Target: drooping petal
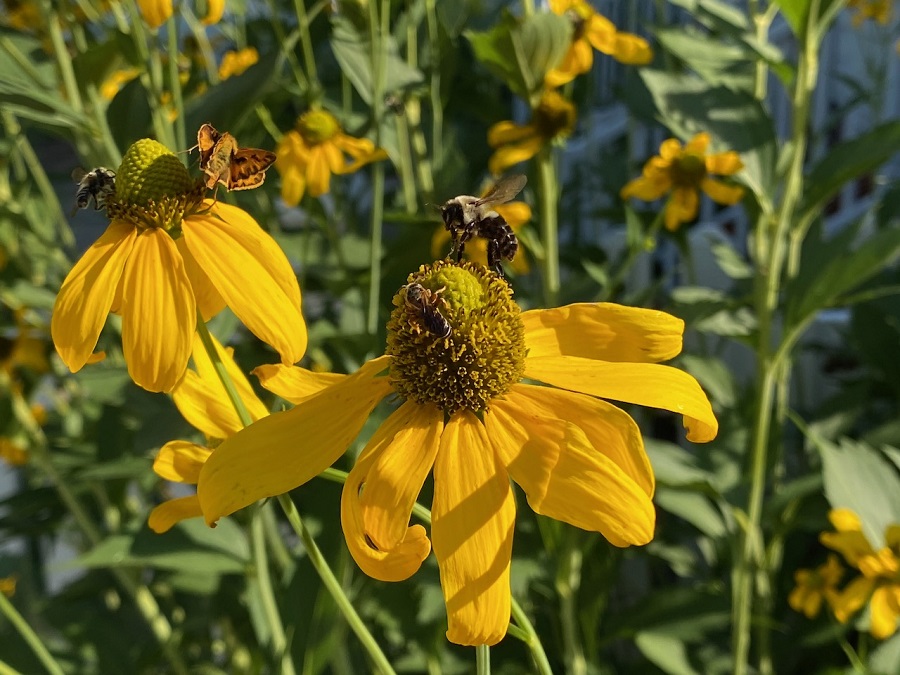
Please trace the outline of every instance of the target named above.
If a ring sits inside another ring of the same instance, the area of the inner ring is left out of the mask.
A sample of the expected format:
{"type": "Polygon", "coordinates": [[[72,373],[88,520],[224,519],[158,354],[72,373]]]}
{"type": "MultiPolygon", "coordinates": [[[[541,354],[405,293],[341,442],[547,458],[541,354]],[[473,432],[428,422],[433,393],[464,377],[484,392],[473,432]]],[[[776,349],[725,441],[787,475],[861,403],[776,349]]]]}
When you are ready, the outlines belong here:
{"type": "Polygon", "coordinates": [[[210,439],[226,439],[244,428],[237,413],[227,396],[222,395],[222,387],[215,388],[212,383],[205,382],[196,372],[188,370],[182,380],[172,393],[173,401],[184,419],[210,439]]]}
{"type": "Polygon", "coordinates": [[[192,484],[196,484],[199,478],[200,470],[212,451],[207,447],[186,441],[178,441],[167,442],[160,450],[155,459],[153,465],[154,472],[161,477],[171,481],[192,484]]]}
{"type": "Polygon", "coordinates": [[[285,366],[281,364],[259,366],[252,371],[258,378],[263,387],[295,405],[326,388],[345,379],[348,375],[333,373],[318,373],[296,366],[285,366]]]}
{"type": "Polygon", "coordinates": [[[496,150],[489,160],[489,169],[492,174],[499,175],[507,169],[536,155],[547,141],[541,136],[536,134],[516,143],[502,146],[496,150]]]}
{"type": "Polygon", "coordinates": [[[295,273],[280,247],[247,213],[236,207],[217,202],[209,214],[192,216],[183,222],[184,239],[189,250],[229,306],[249,330],[278,351],[285,365],[290,365],[301,359],[306,350],[307,340],[306,326],[300,311],[300,292],[295,273]]]}
{"type": "Polygon", "coordinates": [[[681,351],[684,321],[664,312],[624,306],[612,303],[576,303],[554,309],[525,311],[521,315],[525,328],[525,339],[529,358],[552,356],[576,356],[616,362],[636,362],[653,363],[671,359],[681,351]]]}
{"type": "Polygon", "coordinates": [[[615,55],[615,45],[616,29],[614,24],[607,18],[595,12],[586,20],[585,31],[585,36],[592,46],[599,51],[608,55],[615,55]]]}
{"type": "Polygon", "coordinates": [[[615,41],[614,50],[612,56],[619,62],[629,65],[645,65],[651,62],[653,58],[653,52],[648,43],[644,38],[630,33],[622,32],[617,32],[615,36],[615,41]]]}
{"type": "Polygon", "coordinates": [[[104,233],[85,253],[68,274],[60,290],[54,305],[51,322],[51,334],[55,347],[61,358],[72,372],[78,372],[91,356],[114,300],[114,295],[136,236],[136,230],[132,225],[123,221],[113,221],[104,233]]]}
{"type": "Polygon", "coordinates": [[[682,144],[676,138],[670,138],[662,142],[660,146],[660,157],[665,160],[672,160],[681,156],[683,152],[682,144]]]}
{"type": "Polygon", "coordinates": [[[688,440],[699,443],[711,441],[717,434],[718,424],[708,399],[697,381],[686,372],[664,365],[648,363],[612,363],[575,357],[526,358],[525,376],[564,389],[609,399],[668,410],[683,415],[688,440]]]}
{"type": "Polygon", "coordinates": [[[260,499],[285,493],[303,484],[330,466],[347,448],[359,432],[372,410],[391,390],[389,378],[375,376],[389,366],[390,357],[380,357],[365,364],[357,372],[288,411],[269,415],[223,442],[204,464],[198,485],[198,491],[206,521],[210,524],[260,499]]]}
{"type": "Polygon", "coordinates": [[[197,495],[182,497],[168,500],[156,506],[151,512],[148,519],[148,526],[157,534],[165,533],[180,521],[195,517],[202,517],[202,513],[197,495]]]}
{"type": "Polygon", "coordinates": [[[213,25],[218,23],[221,19],[224,12],[225,0],[207,0],[207,14],[200,20],[205,25],[213,25]]]}
{"type": "Polygon", "coordinates": [[[667,202],[665,209],[665,219],[664,223],[666,228],[671,231],[676,231],[681,224],[692,221],[697,215],[699,203],[699,195],[697,190],[689,187],[678,187],[673,190],[671,195],[667,202]]]}
{"type": "MultiPolygon", "coordinates": [[[[529,503],[536,512],[590,531],[598,531],[615,546],[644,545],[652,539],[655,525],[655,512],[652,502],[652,470],[638,465],[643,448],[636,425],[623,427],[617,440],[615,428],[625,420],[606,409],[606,419],[596,422],[589,428],[595,438],[590,440],[581,427],[557,416],[553,406],[544,407],[538,403],[540,394],[521,395],[527,390],[520,387],[511,391],[504,400],[496,401],[484,416],[489,438],[514,481],[526,492],[529,503]],[[604,436],[618,448],[605,454],[592,440],[602,441],[604,436]],[[619,466],[614,459],[622,459],[626,466],[619,466]],[[634,473],[643,485],[639,484],[629,473],[634,473]]],[[[581,421],[577,408],[572,417],[581,421]]]]}
{"type": "Polygon", "coordinates": [[[718,180],[707,177],[701,181],[700,186],[703,191],[712,199],[719,204],[728,205],[732,205],[738,203],[743,198],[744,190],[741,186],[729,185],[718,180]]]}
{"type": "Polygon", "coordinates": [[[533,125],[519,125],[511,121],[507,120],[496,123],[490,127],[487,133],[488,144],[493,148],[503,145],[514,143],[524,140],[536,134],[536,130],[533,125]]]}
{"type": "Polygon", "coordinates": [[[359,501],[365,530],[374,545],[381,551],[395,548],[406,534],[412,508],[426,478],[430,472],[437,454],[443,427],[443,413],[434,406],[407,401],[381,427],[391,426],[379,440],[380,448],[373,450],[379,454],[371,468],[359,501]]]}
{"type": "Polygon", "coordinates": [[[842,623],[846,623],[858,610],[864,606],[869,599],[875,587],[876,581],[863,576],[859,576],[854,579],[836,596],[833,606],[833,610],[836,618],[842,623]]]}
{"type": "Polygon", "coordinates": [[[122,310],[122,344],[129,375],[140,386],[150,391],[170,392],[184,375],[190,355],[192,338],[196,329],[197,315],[196,304],[182,259],[174,242],[166,232],[159,228],[148,228],[138,235],[124,272],[124,294],[122,310]]]}
{"type": "Polygon", "coordinates": [[[381,442],[382,438],[393,435],[393,428],[386,428],[386,421],[373,436],[367,447],[357,460],[349,475],[342,491],[341,504],[341,524],[347,544],[353,558],[362,571],[370,577],[383,581],[399,581],[409,578],[417,571],[430,552],[431,546],[424,528],[418,524],[405,528],[405,535],[399,544],[388,550],[380,550],[373,545],[365,529],[360,504],[360,493],[368,479],[373,465],[389,446],[381,442]]]}
{"type": "Polygon", "coordinates": [[[185,270],[189,280],[200,312],[204,321],[208,321],[225,308],[226,304],[224,299],[194,258],[185,243],[184,238],[180,238],[175,242],[185,264],[185,270]]]}
{"type": "Polygon", "coordinates": [[[327,194],[330,190],[330,183],[331,173],[329,166],[327,149],[324,144],[311,148],[308,163],[306,169],[306,174],[307,184],[310,196],[317,197],[327,194]]]}
{"type": "Polygon", "coordinates": [[[620,197],[623,199],[636,198],[645,201],[654,201],[658,199],[668,192],[671,188],[671,182],[666,176],[662,179],[651,179],[642,176],[628,182],[620,191],[620,197]]]}
{"type": "Polygon", "coordinates": [[[150,27],[156,29],[163,25],[173,13],[173,4],[172,0],[137,0],[137,4],[144,20],[150,27]]]}
{"type": "Polygon", "coordinates": [[[743,164],[738,153],[734,151],[727,151],[727,152],[712,154],[705,157],[705,165],[708,173],[726,176],[732,175],[743,169],[743,164]]]}
{"type": "Polygon", "coordinates": [[[447,607],[448,619],[447,639],[462,645],[496,644],[505,636],[509,622],[511,602],[509,575],[515,515],[515,503],[506,472],[491,448],[491,443],[481,422],[470,412],[463,410],[453,416],[444,431],[434,467],[434,489],[432,538],[434,551],[440,568],[441,585],[447,607]]]}
{"type": "Polygon", "coordinates": [[[571,81],[578,75],[590,71],[593,64],[593,51],[590,43],[582,39],[573,42],[563,59],[557,66],[546,73],[545,78],[545,87],[550,88],[557,88],[571,81]]]}

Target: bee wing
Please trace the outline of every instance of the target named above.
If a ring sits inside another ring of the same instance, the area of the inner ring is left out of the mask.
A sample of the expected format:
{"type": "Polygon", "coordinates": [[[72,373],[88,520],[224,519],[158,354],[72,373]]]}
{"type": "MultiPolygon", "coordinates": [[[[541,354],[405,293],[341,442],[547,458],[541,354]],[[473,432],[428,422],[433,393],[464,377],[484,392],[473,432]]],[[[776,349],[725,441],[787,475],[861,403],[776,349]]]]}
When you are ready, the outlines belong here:
{"type": "Polygon", "coordinates": [[[71,171],[71,177],[76,183],[80,183],[87,174],[87,170],[80,166],[78,166],[71,171]]]}
{"type": "Polygon", "coordinates": [[[527,177],[523,174],[514,174],[503,178],[493,185],[486,195],[476,202],[476,206],[480,206],[506,203],[512,199],[523,189],[527,182],[527,177]]]}

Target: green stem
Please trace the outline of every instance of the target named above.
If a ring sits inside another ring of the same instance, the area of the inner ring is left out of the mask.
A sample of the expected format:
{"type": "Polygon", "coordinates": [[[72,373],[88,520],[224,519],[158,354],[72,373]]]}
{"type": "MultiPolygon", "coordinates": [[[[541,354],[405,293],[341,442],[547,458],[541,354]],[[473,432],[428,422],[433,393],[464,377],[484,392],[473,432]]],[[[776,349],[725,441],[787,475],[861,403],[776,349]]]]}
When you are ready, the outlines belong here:
{"type": "Polygon", "coordinates": [[[436,0],[425,0],[427,33],[428,39],[430,62],[429,92],[431,105],[432,127],[432,150],[433,166],[440,168],[443,164],[443,104],[441,96],[440,46],[439,25],[436,12],[436,0]]]}
{"type": "Polygon", "coordinates": [[[143,20],[139,13],[135,2],[125,2],[131,22],[130,34],[138,54],[139,63],[150,64],[141,74],[139,79],[144,89],[150,111],[154,129],[157,139],[164,144],[174,146],[174,140],[171,136],[171,128],[164,116],[164,112],[160,106],[160,98],[162,91],[161,66],[158,49],[151,50],[148,41],[143,20]]]}
{"type": "Polygon", "coordinates": [[[587,675],[587,665],[580,637],[580,624],[577,617],[576,598],[581,580],[582,553],[577,544],[577,536],[571,528],[566,538],[556,579],[556,588],[560,601],[560,613],[566,668],[566,672],[572,675],[587,675]]]}
{"type": "Polygon", "coordinates": [[[544,254],[542,262],[542,279],[545,303],[549,307],[556,306],[559,297],[560,283],[558,237],[558,182],[551,147],[546,144],[537,155],[539,178],[541,233],[544,254]]]}
{"type": "Polygon", "coordinates": [[[20,671],[14,669],[0,659],[0,675],[23,675],[20,671]]]}
{"type": "Polygon", "coordinates": [[[490,675],[491,670],[490,657],[490,648],[486,645],[478,645],[476,648],[476,673],[479,675],[490,675]]]}
{"type": "Polygon", "coordinates": [[[310,99],[317,100],[321,94],[322,88],[318,78],[310,30],[310,20],[307,14],[305,6],[305,0],[294,0],[295,11],[298,21],[298,29],[300,33],[300,39],[306,74],[310,90],[309,95],[310,99]]]}
{"type": "Polygon", "coordinates": [[[178,22],[177,24],[174,11],[167,21],[168,47],[168,73],[169,85],[172,96],[172,103],[177,113],[174,132],[175,137],[176,149],[186,149],[185,111],[183,103],[181,83],[178,70],[178,56],[179,52],[178,37],[178,22]]]}
{"type": "Polygon", "coordinates": [[[643,236],[639,246],[630,241],[627,242],[628,250],[625,258],[612,275],[600,296],[600,301],[607,301],[612,299],[616,292],[632,269],[641,254],[654,251],[656,247],[656,238],[663,224],[665,213],[665,205],[656,214],[647,231],[643,236]]]}
{"type": "Polygon", "coordinates": [[[385,675],[393,675],[394,671],[386,657],[354,608],[302,520],[293,502],[288,494],[281,494],[277,499],[295,532],[300,538],[306,550],[310,562],[321,578],[327,590],[332,597],[351,629],[355,633],[372,660],[377,670],[385,675]]]}
{"type": "Polygon", "coordinates": [[[18,632],[50,675],[64,675],[64,671],[54,658],[38,636],[4,593],[0,592],[0,611],[18,632]]]}
{"type": "Polygon", "coordinates": [[[553,671],[550,665],[545,651],[539,637],[536,632],[527,615],[514,597],[511,606],[512,615],[521,630],[527,634],[528,638],[526,642],[531,652],[538,670],[541,675],[552,675],[553,671]]]}

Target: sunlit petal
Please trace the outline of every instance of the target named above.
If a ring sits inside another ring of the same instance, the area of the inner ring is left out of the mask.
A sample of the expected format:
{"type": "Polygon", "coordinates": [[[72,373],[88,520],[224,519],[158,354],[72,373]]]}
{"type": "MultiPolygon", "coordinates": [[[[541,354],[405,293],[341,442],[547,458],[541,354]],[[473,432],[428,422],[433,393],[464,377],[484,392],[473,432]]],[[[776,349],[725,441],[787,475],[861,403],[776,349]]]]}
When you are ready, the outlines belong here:
{"type": "Polygon", "coordinates": [[[173,4],[172,0],[137,0],[137,4],[140,10],[141,14],[148,26],[155,29],[163,25],[173,13],[173,4]]]}
{"type": "Polygon", "coordinates": [[[285,366],[281,364],[259,366],[252,371],[258,378],[263,387],[295,405],[326,388],[345,379],[347,375],[335,373],[319,373],[295,366],[285,366]]]}
{"type": "Polygon", "coordinates": [[[432,539],[448,614],[447,638],[452,642],[463,645],[496,644],[505,636],[509,622],[511,601],[509,574],[515,516],[515,503],[506,472],[491,449],[491,443],[481,422],[470,412],[464,410],[455,414],[445,428],[434,467],[434,489],[432,539]]]}
{"type": "Polygon", "coordinates": [[[225,0],[206,0],[207,4],[207,14],[201,20],[203,24],[210,25],[217,24],[223,16],[225,4],[225,0]]]}
{"type": "Polygon", "coordinates": [[[195,484],[199,478],[200,470],[212,451],[208,447],[185,441],[170,441],[161,448],[153,464],[153,469],[156,474],[165,479],[176,482],[195,484]]]}
{"type": "Polygon", "coordinates": [[[682,223],[690,222],[696,217],[699,204],[699,195],[696,189],[689,187],[678,187],[673,190],[665,208],[665,225],[668,230],[673,231],[677,230],[682,223]]]}
{"type": "Polygon", "coordinates": [[[502,146],[496,150],[489,160],[489,169],[493,175],[498,175],[502,173],[507,169],[521,162],[528,160],[537,154],[546,141],[543,137],[536,134],[516,143],[502,146]]]}
{"type": "Polygon", "coordinates": [[[737,152],[731,151],[720,153],[712,154],[705,157],[705,164],[708,173],[726,176],[732,175],[743,169],[743,164],[737,152]]]}
{"type": "Polygon", "coordinates": [[[536,134],[536,129],[531,125],[519,125],[511,121],[507,120],[495,124],[488,129],[487,136],[488,144],[494,148],[499,146],[518,142],[526,139],[536,134]]]}
{"type": "Polygon", "coordinates": [[[875,581],[862,576],[854,578],[842,591],[839,595],[835,598],[833,608],[835,616],[841,623],[845,623],[860,609],[864,606],[869,599],[875,586],[875,581]]]}
{"type": "Polygon", "coordinates": [[[311,149],[306,171],[307,185],[311,197],[318,197],[329,192],[331,173],[329,166],[327,150],[323,147],[319,146],[311,149]]]}
{"type": "Polygon", "coordinates": [[[158,535],[166,532],[179,522],[186,519],[203,516],[197,495],[192,495],[186,497],[171,499],[155,507],[151,512],[148,519],[148,526],[158,535]]]}
{"type": "MultiPolygon", "coordinates": [[[[257,396],[243,371],[234,360],[233,349],[229,347],[223,347],[215,337],[210,335],[211,342],[216,351],[219,362],[224,365],[226,373],[253,421],[257,420],[268,415],[268,409],[257,396]]],[[[194,336],[192,347],[192,357],[198,374],[203,381],[215,391],[215,397],[224,402],[233,410],[234,406],[222,382],[217,369],[210,357],[199,333],[194,336]]],[[[244,425],[240,424],[234,431],[238,430],[244,425]]]]}
{"type": "Polygon", "coordinates": [[[185,270],[191,285],[198,308],[204,320],[208,321],[220,312],[226,305],[225,300],[196,261],[185,243],[184,238],[180,238],[175,242],[185,264],[185,270]]]}
{"type": "Polygon", "coordinates": [[[891,591],[891,586],[882,586],[874,591],[870,601],[870,614],[871,620],[870,631],[873,637],[880,640],[886,639],[896,632],[898,614],[896,610],[896,604],[892,602],[891,591]]]}
{"type": "Polygon", "coordinates": [[[712,199],[719,204],[728,205],[732,205],[740,202],[744,194],[744,190],[741,186],[729,185],[718,180],[707,177],[701,181],[700,186],[703,191],[712,199]]]}

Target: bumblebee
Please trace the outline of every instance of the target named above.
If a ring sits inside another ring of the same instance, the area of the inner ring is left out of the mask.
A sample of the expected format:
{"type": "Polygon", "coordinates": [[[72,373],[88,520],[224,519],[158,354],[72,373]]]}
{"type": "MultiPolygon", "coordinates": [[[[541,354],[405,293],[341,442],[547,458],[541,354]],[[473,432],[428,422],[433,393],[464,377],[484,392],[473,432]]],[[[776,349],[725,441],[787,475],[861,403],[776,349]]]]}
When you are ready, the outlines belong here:
{"type": "Polygon", "coordinates": [[[491,207],[505,203],[514,198],[525,186],[527,179],[525,175],[515,174],[502,179],[495,184],[484,197],[479,198],[468,195],[461,195],[447,201],[440,208],[445,227],[450,232],[452,245],[450,255],[454,255],[457,262],[461,260],[466,243],[475,236],[487,239],[487,252],[488,266],[501,276],[505,277],[500,263],[501,259],[513,260],[518,248],[518,241],[516,235],[503,217],[491,207]]]}
{"type": "Polygon", "coordinates": [[[115,172],[104,167],[98,167],[88,172],[81,168],[76,168],[72,173],[72,178],[78,185],[75,198],[75,203],[71,215],[75,214],[78,209],[86,209],[93,200],[95,210],[99,210],[105,206],[106,199],[115,193],[115,172]]]}
{"type": "Polygon", "coordinates": [[[446,288],[442,287],[434,292],[418,283],[412,283],[405,286],[405,302],[408,307],[417,312],[426,330],[439,338],[447,338],[451,332],[451,327],[440,311],[440,307],[445,303],[439,294],[446,288]]]}

